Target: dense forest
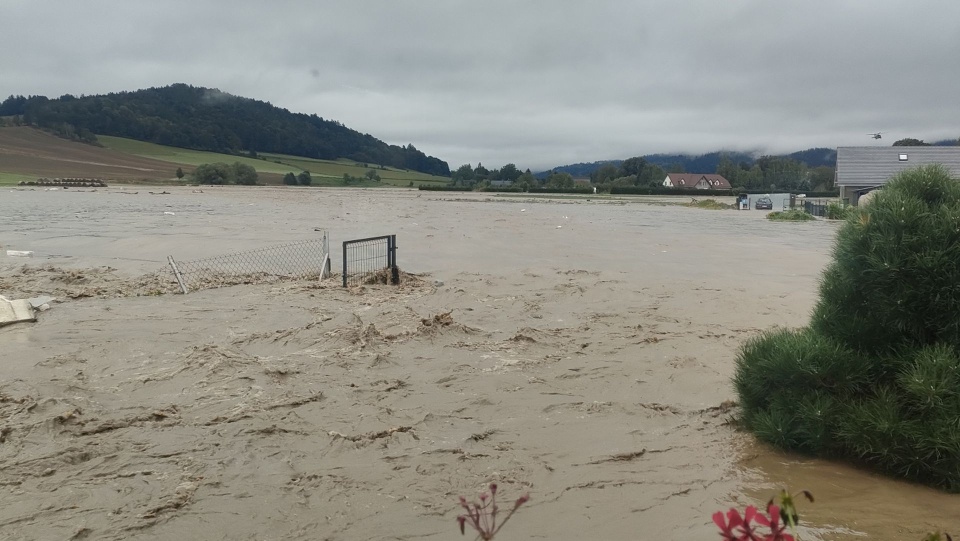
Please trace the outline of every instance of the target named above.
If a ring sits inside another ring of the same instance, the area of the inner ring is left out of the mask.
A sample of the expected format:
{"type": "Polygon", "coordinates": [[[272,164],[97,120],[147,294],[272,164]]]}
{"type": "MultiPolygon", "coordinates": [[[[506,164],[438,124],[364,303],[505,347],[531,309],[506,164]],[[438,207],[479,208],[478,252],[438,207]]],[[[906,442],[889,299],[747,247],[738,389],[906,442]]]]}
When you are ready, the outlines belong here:
{"type": "Polygon", "coordinates": [[[37,126],[71,138],[93,142],[96,134],[124,137],[177,147],[234,154],[277,153],[321,159],[345,158],[361,162],[413,170],[443,176],[450,176],[449,165],[440,159],[426,155],[411,145],[403,146],[389,145],[368,134],[362,134],[337,122],[312,115],[294,113],[266,102],[235,96],[213,89],[175,84],[170,86],[127,92],[77,97],[66,95],[53,99],[42,96],[10,96],[0,104],[0,116],[12,116],[18,124],[37,126]]]}

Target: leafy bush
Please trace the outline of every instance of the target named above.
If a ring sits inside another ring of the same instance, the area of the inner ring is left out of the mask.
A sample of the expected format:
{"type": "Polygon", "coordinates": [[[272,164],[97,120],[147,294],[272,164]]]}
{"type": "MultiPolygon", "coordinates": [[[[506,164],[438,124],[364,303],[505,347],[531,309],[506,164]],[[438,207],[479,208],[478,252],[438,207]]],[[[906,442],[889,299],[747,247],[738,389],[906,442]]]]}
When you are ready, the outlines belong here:
{"type": "Polygon", "coordinates": [[[249,165],[236,162],[230,166],[233,173],[234,180],[236,184],[247,185],[256,185],[259,179],[255,168],[249,165]]]}
{"type": "Polygon", "coordinates": [[[767,216],[768,219],[778,221],[806,221],[815,220],[816,218],[810,214],[802,210],[796,209],[791,209],[784,211],[778,211],[770,212],[767,216]]]}
{"type": "Polygon", "coordinates": [[[843,220],[845,219],[855,212],[855,207],[842,205],[841,203],[835,202],[831,202],[827,204],[825,215],[825,218],[833,220],[843,220]]]}
{"type": "Polygon", "coordinates": [[[744,344],[738,357],[734,382],[743,405],[742,422],[761,439],[784,448],[825,456],[844,457],[900,477],[912,479],[954,492],[960,492],[960,322],[960,190],[960,185],[942,166],[927,166],[901,173],[893,179],[868,207],[856,209],[839,231],[831,263],[822,276],[819,299],[807,329],[770,331],[744,344]]]}
{"type": "Polygon", "coordinates": [[[255,185],[258,180],[258,175],[256,171],[252,166],[236,162],[232,164],[228,164],[221,162],[198,165],[192,175],[193,182],[200,184],[212,184],[216,185],[229,184],[255,185]]]}

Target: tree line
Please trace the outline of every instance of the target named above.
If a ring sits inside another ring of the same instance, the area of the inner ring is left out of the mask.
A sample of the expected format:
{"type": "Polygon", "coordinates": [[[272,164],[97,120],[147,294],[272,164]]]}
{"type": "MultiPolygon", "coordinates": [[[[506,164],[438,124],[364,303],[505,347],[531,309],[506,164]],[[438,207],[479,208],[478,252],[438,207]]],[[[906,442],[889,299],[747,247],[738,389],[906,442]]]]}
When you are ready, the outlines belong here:
{"type": "Polygon", "coordinates": [[[529,168],[522,172],[512,162],[498,169],[488,169],[479,162],[476,168],[467,163],[461,166],[451,174],[452,185],[456,187],[475,188],[483,188],[491,186],[493,182],[508,182],[512,188],[527,190],[545,187],[552,188],[571,188],[576,184],[573,176],[565,172],[553,172],[544,179],[540,179],[531,172],[529,168]]]}
{"type": "Polygon", "coordinates": [[[411,144],[405,146],[389,145],[369,135],[350,129],[338,122],[313,115],[294,113],[266,102],[234,96],[215,89],[176,84],[135,91],[76,97],[68,94],[55,99],[39,96],[10,96],[0,104],[0,116],[12,116],[18,124],[59,131],[66,137],[94,142],[96,134],[124,137],[176,147],[233,154],[277,153],[320,159],[347,159],[444,176],[451,175],[447,162],[426,155],[411,144]]]}
{"type": "MultiPolygon", "coordinates": [[[[727,179],[733,188],[743,190],[832,191],[835,176],[836,150],[828,148],[813,148],[785,155],[765,155],[758,158],[742,152],[717,152],[696,156],[654,154],[604,162],[582,163],[561,167],[536,175],[547,178],[559,172],[570,173],[580,178],[589,177],[591,184],[601,189],[631,187],[644,188],[661,186],[668,173],[716,173],[727,179]]],[[[943,140],[931,144],[915,138],[905,138],[894,142],[892,146],[951,146],[960,145],[960,140],[943,140]]]]}
{"type": "Polygon", "coordinates": [[[827,166],[809,167],[803,162],[785,156],[762,156],[752,163],[744,162],[735,163],[724,156],[717,167],[716,173],[727,179],[733,187],[748,190],[818,191],[828,191],[833,190],[835,167],[827,166]]]}
{"type": "MultiPolygon", "coordinates": [[[[744,190],[829,191],[833,188],[834,168],[829,166],[809,167],[801,161],[785,156],[764,156],[752,161],[742,160],[736,164],[728,155],[723,155],[714,171],[692,171],[698,173],[717,173],[727,179],[733,188],[744,190]]],[[[482,188],[490,186],[496,181],[508,181],[511,187],[527,190],[534,188],[573,188],[577,183],[572,174],[562,170],[553,170],[536,176],[528,169],[521,173],[514,163],[508,164],[499,169],[488,169],[479,163],[475,168],[469,164],[462,165],[452,173],[453,186],[482,188]]],[[[665,168],[659,164],[651,163],[644,157],[637,156],[618,162],[601,163],[589,173],[589,184],[604,192],[614,188],[654,188],[661,187],[668,173],[685,173],[683,165],[676,163],[665,168]]]]}

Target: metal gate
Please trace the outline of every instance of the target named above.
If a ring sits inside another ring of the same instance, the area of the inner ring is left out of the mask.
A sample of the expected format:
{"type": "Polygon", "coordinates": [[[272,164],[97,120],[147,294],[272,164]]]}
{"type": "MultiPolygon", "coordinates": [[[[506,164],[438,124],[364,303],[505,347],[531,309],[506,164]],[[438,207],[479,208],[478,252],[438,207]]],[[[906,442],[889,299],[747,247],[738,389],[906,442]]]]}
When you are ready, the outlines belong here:
{"type": "Polygon", "coordinates": [[[343,261],[342,274],[344,288],[353,283],[390,283],[395,285],[399,283],[399,271],[396,258],[396,234],[345,241],[343,243],[343,261]]]}
{"type": "Polygon", "coordinates": [[[814,216],[822,217],[826,217],[826,211],[828,202],[823,200],[805,200],[804,203],[804,210],[808,213],[814,216]]]}

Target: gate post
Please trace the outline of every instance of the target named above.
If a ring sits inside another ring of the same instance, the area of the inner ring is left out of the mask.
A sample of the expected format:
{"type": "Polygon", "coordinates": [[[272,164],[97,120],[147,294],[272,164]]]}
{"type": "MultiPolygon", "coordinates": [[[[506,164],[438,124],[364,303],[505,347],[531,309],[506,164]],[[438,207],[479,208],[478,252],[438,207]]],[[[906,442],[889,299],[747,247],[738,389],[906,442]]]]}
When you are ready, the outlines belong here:
{"type": "Polygon", "coordinates": [[[390,235],[389,239],[388,248],[389,253],[388,260],[391,271],[391,283],[395,285],[399,284],[399,270],[397,264],[397,259],[396,252],[397,248],[396,241],[396,235],[390,235]]]}
{"type": "Polygon", "coordinates": [[[186,286],[181,273],[173,257],[168,255],[168,262],[172,269],[183,294],[187,294],[188,290],[186,286]]]}
{"type": "Polygon", "coordinates": [[[345,240],[343,243],[343,260],[342,273],[343,287],[347,287],[347,243],[345,240]]]}

